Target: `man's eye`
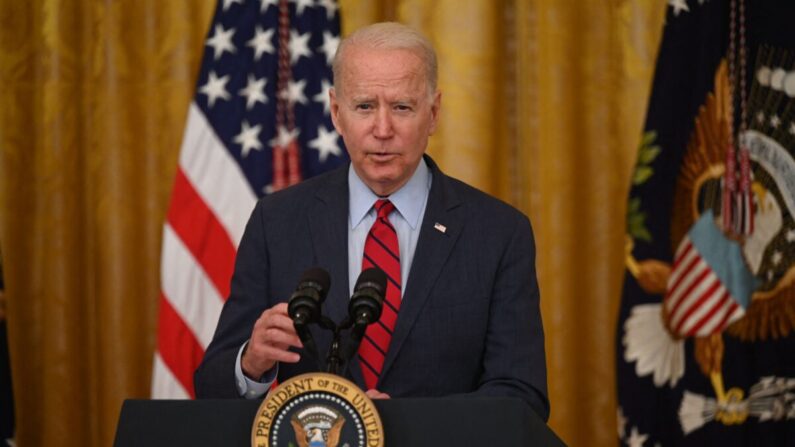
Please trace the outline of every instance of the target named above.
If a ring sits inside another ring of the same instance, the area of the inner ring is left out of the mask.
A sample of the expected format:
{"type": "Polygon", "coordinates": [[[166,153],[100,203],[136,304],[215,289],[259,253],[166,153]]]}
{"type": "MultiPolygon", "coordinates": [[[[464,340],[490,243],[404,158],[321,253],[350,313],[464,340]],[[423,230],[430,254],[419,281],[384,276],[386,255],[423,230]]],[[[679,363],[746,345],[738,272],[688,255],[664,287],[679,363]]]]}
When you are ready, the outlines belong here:
{"type": "Polygon", "coordinates": [[[399,111],[410,111],[411,109],[411,107],[407,105],[400,104],[395,106],[395,109],[399,111]]]}
{"type": "Polygon", "coordinates": [[[373,107],[369,104],[360,104],[356,105],[356,107],[357,110],[371,110],[372,108],[373,107]]]}

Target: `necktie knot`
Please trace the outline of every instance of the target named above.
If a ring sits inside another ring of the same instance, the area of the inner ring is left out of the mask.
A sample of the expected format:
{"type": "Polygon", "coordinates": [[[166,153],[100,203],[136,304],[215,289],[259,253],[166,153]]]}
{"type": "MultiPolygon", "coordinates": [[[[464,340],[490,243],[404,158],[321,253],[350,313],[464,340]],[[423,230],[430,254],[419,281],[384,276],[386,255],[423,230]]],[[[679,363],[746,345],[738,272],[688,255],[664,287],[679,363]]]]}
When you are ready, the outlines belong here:
{"type": "Polygon", "coordinates": [[[377,216],[380,218],[388,219],[388,215],[396,208],[393,203],[387,199],[380,199],[375,202],[374,206],[377,212],[377,216]]]}

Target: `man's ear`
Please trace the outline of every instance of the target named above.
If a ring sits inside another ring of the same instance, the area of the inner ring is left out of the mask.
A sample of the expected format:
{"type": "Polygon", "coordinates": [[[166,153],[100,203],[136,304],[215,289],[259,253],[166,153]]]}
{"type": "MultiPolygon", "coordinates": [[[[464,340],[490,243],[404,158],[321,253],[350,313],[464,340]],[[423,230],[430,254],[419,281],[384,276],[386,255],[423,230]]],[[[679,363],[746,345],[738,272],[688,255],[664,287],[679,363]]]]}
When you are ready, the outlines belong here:
{"type": "Polygon", "coordinates": [[[433,100],[431,108],[431,125],[429,129],[429,135],[433,135],[436,130],[440,113],[441,105],[441,91],[437,90],[433,96],[433,100]]]}
{"type": "Polygon", "coordinates": [[[337,132],[341,134],[338,122],[339,108],[340,106],[337,97],[336,91],[334,87],[329,89],[330,107],[330,113],[333,124],[337,132]]]}

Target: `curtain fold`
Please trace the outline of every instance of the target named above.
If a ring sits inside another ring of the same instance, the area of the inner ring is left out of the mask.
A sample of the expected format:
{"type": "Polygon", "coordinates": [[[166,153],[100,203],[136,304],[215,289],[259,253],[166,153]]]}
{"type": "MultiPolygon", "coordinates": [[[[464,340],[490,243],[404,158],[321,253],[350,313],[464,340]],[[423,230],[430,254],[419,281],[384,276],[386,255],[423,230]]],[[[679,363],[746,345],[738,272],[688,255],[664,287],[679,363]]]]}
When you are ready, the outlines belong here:
{"type": "MultiPolygon", "coordinates": [[[[122,399],[147,397],[156,335],[161,233],[186,116],[215,0],[161,1],[40,0],[31,2],[0,0],[0,244],[3,250],[9,334],[17,411],[18,445],[111,445],[122,399]]],[[[434,42],[439,53],[442,120],[429,150],[445,171],[520,208],[532,218],[536,236],[552,410],[550,425],[571,445],[614,445],[616,441],[613,361],[616,317],[623,266],[624,206],[647,98],[665,6],[656,1],[562,2],[555,0],[383,0],[366,2],[341,0],[343,33],[378,20],[397,20],[419,28],[434,42]]]]}
{"type": "Polygon", "coordinates": [[[94,1],[64,0],[27,2],[3,1],[0,5],[0,194],[0,236],[5,258],[9,335],[14,379],[18,445],[111,445],[123,398],[148,398],[159,288],[160,235],[175,168],[188,103],[191,97],[214,1],[94,1]]]}
{"type": "Polygon", "coordinates": [[[546,334],[550,393],[553,404],[550,425],[573,445],[613,445],[616,437],[615,375],[614,371],[615,333],[623,267],[626,196],[646,104],[665,6],[655,2],[565,2],[545,1],[521,4],[518,19],[518,63],[521,82],[518,87],[519,128],[518,132],[519,198],[517,205],[532,217],[538,243],[538,269],[546,334]]]}

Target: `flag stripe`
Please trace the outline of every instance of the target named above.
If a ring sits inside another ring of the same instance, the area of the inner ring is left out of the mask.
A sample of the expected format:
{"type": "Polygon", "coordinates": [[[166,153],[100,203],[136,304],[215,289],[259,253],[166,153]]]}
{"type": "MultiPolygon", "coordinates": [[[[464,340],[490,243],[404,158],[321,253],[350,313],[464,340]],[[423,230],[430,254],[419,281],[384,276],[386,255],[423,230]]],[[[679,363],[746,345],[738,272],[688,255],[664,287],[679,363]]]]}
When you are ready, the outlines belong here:
{"type": "MultiPolygon", "coordinates": [[[[716,301],[696,324],[692,328],[689,332],[694,336],[705,336],[709,335],[717,330],[722,330],[721,324],[727,319],[733,309],[733,301],[727,291],[724,291],[716,301]]],[[[705,308],[708,307],[705,303],[705,308]]]]}
{"type": "Polygon", "coordinates": [[[729,308],[729,310],[722,320],[719,325],[721,327],[726,327],[736,321],[745,316],[745,309],[741,305],[736,302],[732,302],[732,304],[729,308]]]}
{"type": "Polygon", "coordinates": [[[685,256],[692,249],[693,245],[689,239],[685,239],[686,243],[684,242],[680,244],[676,251],[675,255],[675,259],[673,267],[677,267],[679,263],[679,260],[685,256]]]}
{"type": "Polygon", "coordinates": [[[172,373],[170,368],[164,362],[158,351],[154,357],[153,367],[152,396],[164,396],[169,395],[173,398],[180,399],[190,399],[191,395],[187,392],[183,386],[172,373]]]}
{"type": "Polygon", "coordinates": [[[695,268],[691,267],[681,284],[678,290],[674,291],[670,294],[670,300],[672,300],[673,304],[670,314],[675,317],[682,311],[682,306],[686,309],[692,301],[697,299],[689,293],[711,272],[700,257],[695,268]]]}
{"type": "MultiPolygon", "coordinates": [[[[688,275],[693,273],[695,265],[699,262],[700,258],[694,250],[688,250],[681,259],[681,263],[673,269],[671,277],[668,283],[668,290],[667,294],[670,295],[676,294],[682,285],[682,282],[688,279],[688,275]]],[[[688,240],[688,245],[692,247],[692,245],[688,240]]]]}
{"type": "Polygon", "coordinates": [[[225,295],[220,295],[191,254],[169,225],[165,225],[163,236],[162,292],[170,301],[171,306],[184,322],[193,332],[203,348],[208,346],[212,338],[222,307],[225,295]],[[196,297],[204,298],[198,301],[196,297]]]}
{"type": "Polygon", "coordinates": [[[689,305],[684,313],[675,320],[679,322],[676,327],[676,332],[682,334],[687,334],[694,328],[700,327],[700,323],[704,317],[709,315],[714,306],[719,305],[727,294],[725,288],[721,287],[719,281],[715,280],[714,274],[711,283],[712,285],[706,292],[701,294],[695,293],[692,295],[698,298],[690,305],[689,305]]]}
{"type": "Polygon", "coordinates": [[[194,366],[199,364],[204,354],[204,350],[194,336],[190,328],[185,325],[183,321],[171,306],[166,296],[161,295],[160,304],[160,309],[158,343],[158,351],[165,364],[191,398],[195,397],[193,383],[194,366]]]}
{"type": "MultiPolygon", "coordinates": [[[[229,237],[212,212],[206,205],[202,197],[197,194],[181,169],[178,168],[173,190],[173,196],[168,215],[168,223],[174,230],[211,279],[219,294],[225,298],[229,293],[229,285],[232,274],[236,249],[229,237]]],[[[164,281],[169,279],[164,276],[164,281]]]]}
{"type": "Polygon", "coordinates": [[[184,135],[179,163],[186,176],[228,233],[235,247],[238,245],[249,217],[256,203],[257,197],[243,174],[240,167],[220,141],[204,115],[194,102],[190,104],[188,121],[184,135]]]}
{"type": "Polygon", "coordinates": [[[679,268],[681,265],[690,263],[693,258],[698,256],[690,239],[686,238],[682,244],[683,249],[678,250],[673,266],[674,274],[674,278],[678,278],[677,274],[681,275],[682,271],[687,271],[679,268]]]}
{"type": "Polygon", "coordinates": [[[711,296],[720,285],[718,278],[709,269],[704,269],[694,281],[688,289],[680,296],[672,299],[678,299],[674,311],[670,313],[672,322],[679,322],[687,320],[697,307],[711,296]]]}
{"type": "Polygon", "coordinates": [[[688,248],[682,255],[682,256],[676,259],[672,268],[672,273],[668,283],[668,288],[670,292],[677,290],[679,286],[689,272],[691,272],[693,267],[700,259],[697,252],[693,249],[693,245],[688,238],[686,244],[688,248]]]}

